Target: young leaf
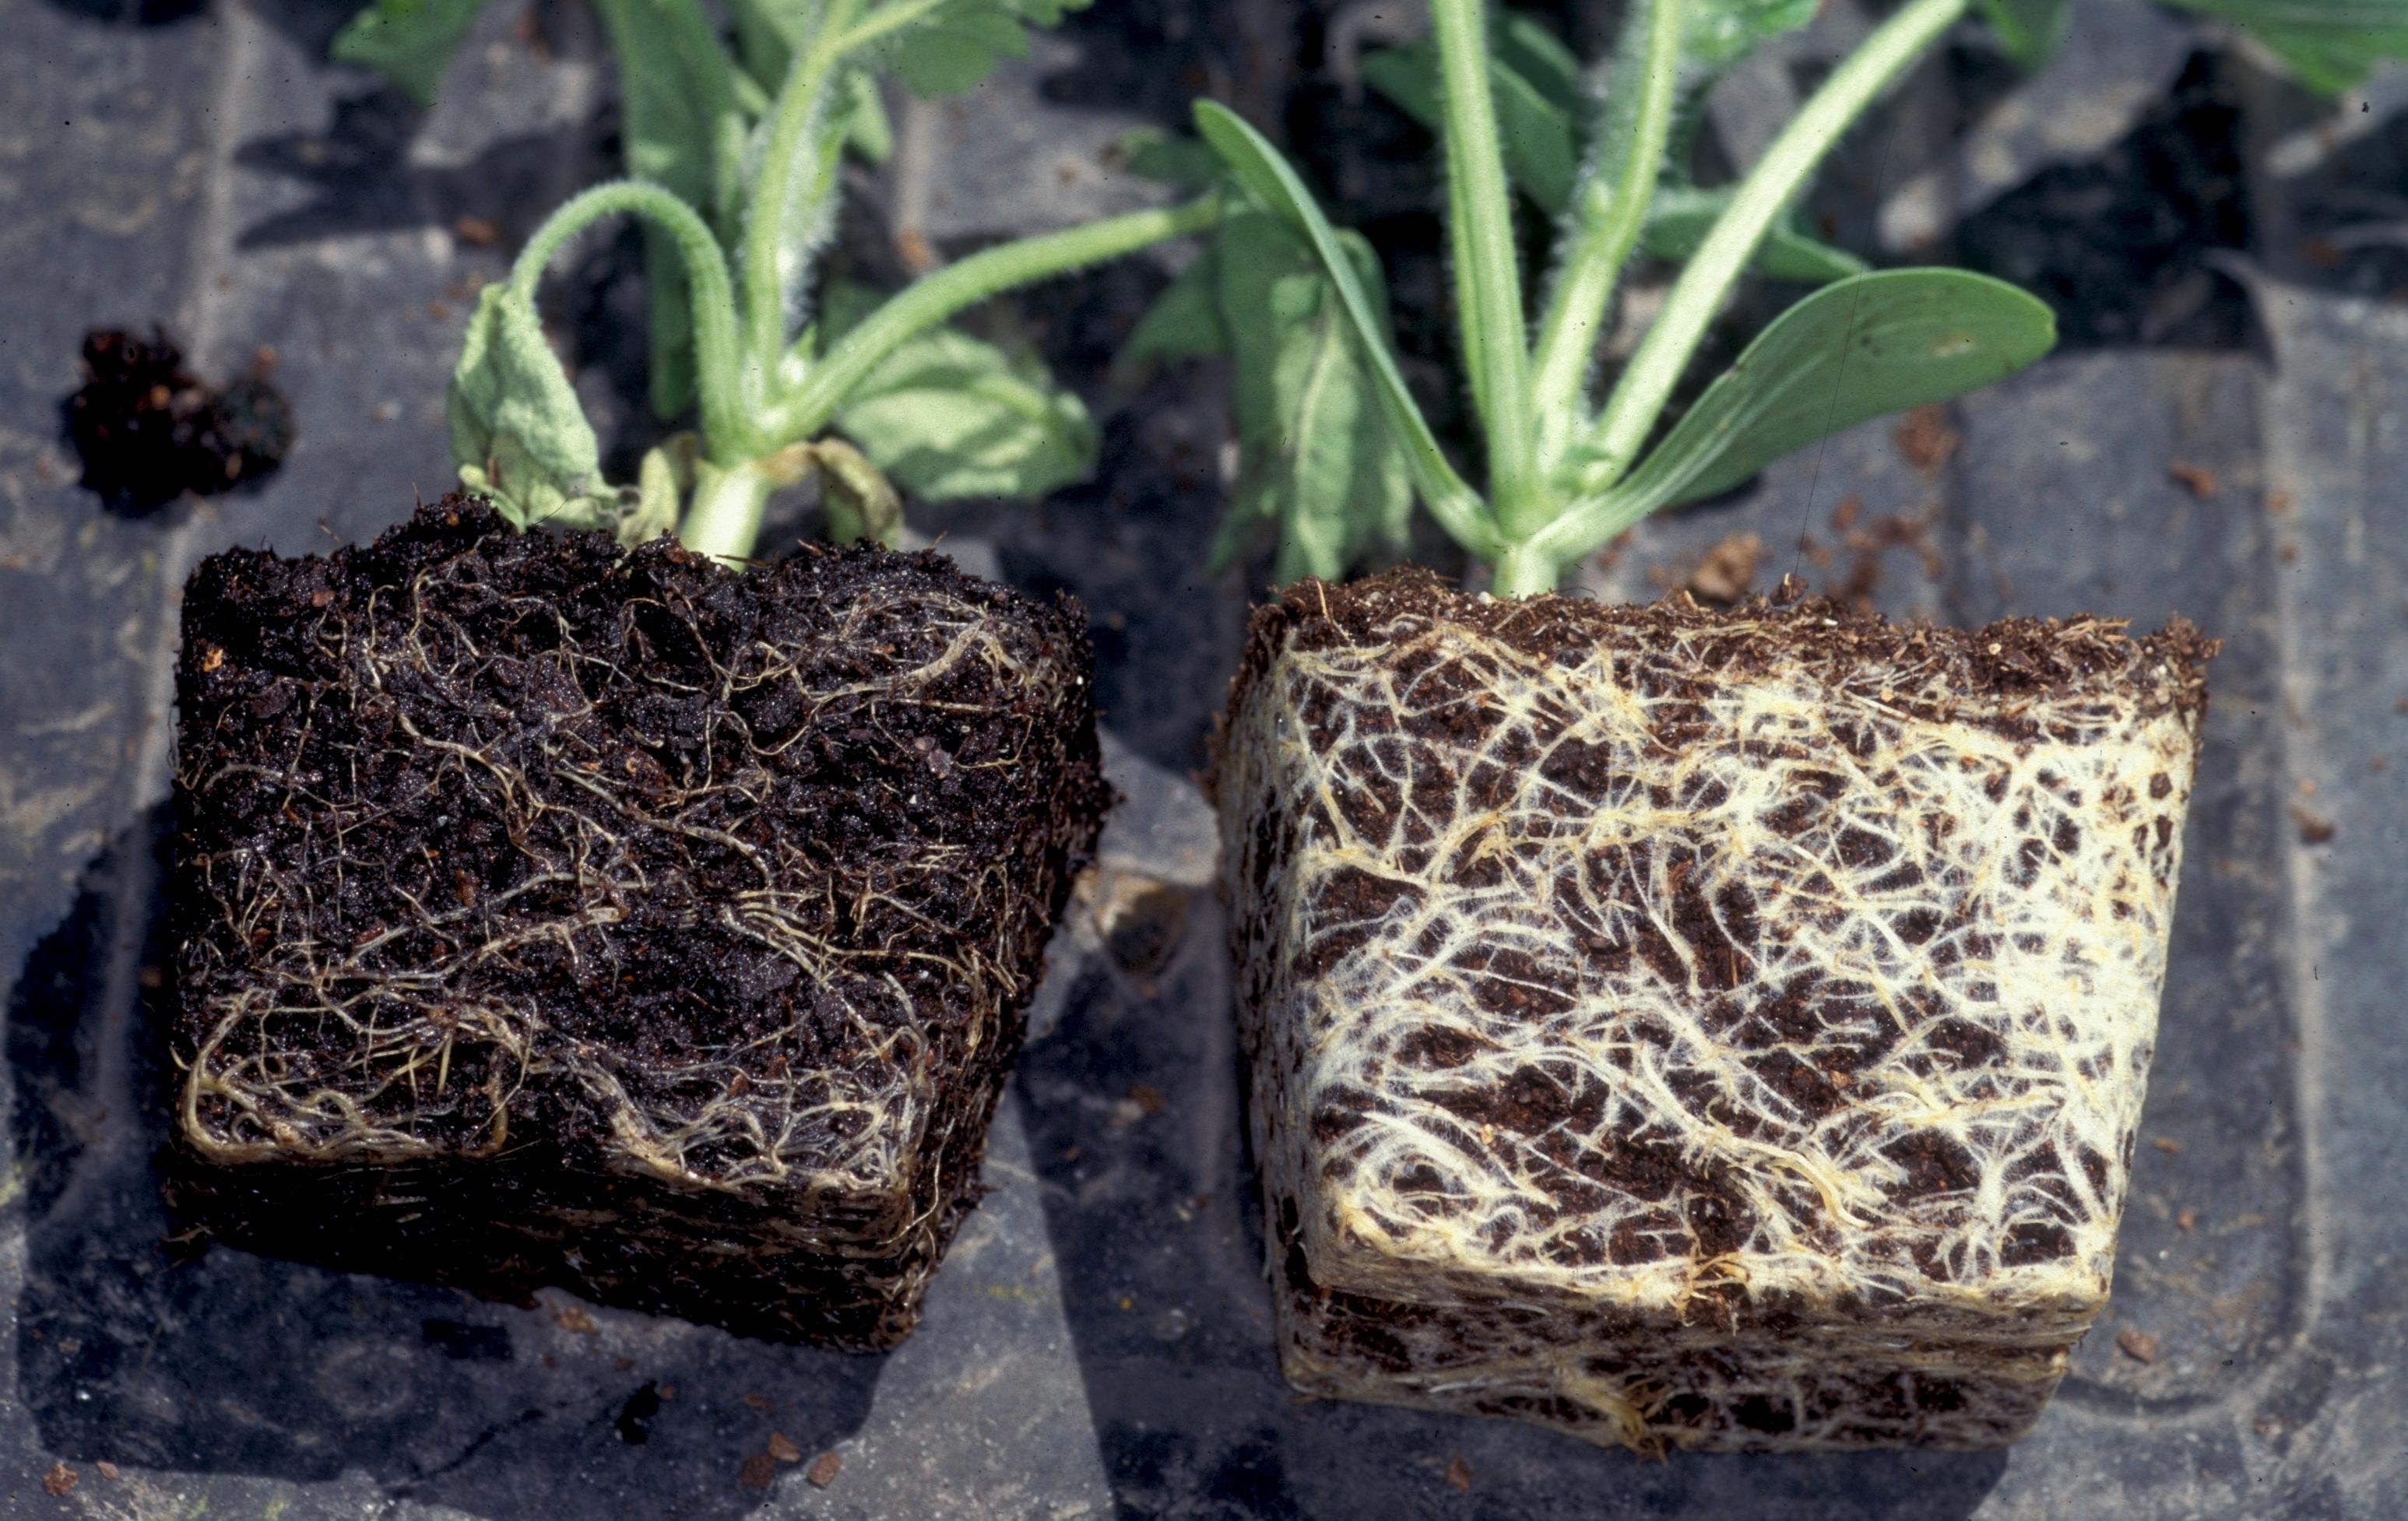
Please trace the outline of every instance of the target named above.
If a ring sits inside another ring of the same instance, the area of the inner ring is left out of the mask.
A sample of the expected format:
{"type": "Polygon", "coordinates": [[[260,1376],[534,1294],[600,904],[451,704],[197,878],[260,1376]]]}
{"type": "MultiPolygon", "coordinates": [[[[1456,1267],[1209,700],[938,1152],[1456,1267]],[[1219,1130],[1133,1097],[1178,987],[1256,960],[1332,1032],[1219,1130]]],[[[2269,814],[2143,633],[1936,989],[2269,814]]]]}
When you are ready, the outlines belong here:
{"type": "MultiPolygon", "coordinates": [[[[732,238],[738,208],[745,127],[728,59],[692,0],[595,0],[611,35],[621,71],[626,165],[631,177],[663,186],[700,212],[724,241],[732,238]]],[[[691,299],[682,265],[666,236],[649,226],[645,233],[647,279],[650,286],[651,393],[655,412],[673,417],[692,402],[695,385],[691,299]]]]}
{"type": "MultiPolygon", "coordinates": [[[[1641,231],[1641,245],[1652,257],[1673,262],[1684,261],[1694,252],[1731,198],[1729,190],[1659,189],[1641,231]]],[[[1856,255],[1776,223],[1757,249],[1752,265],[1759,272],[1771,279],[1820,284],[1867,272],[1868,265],[1856,255]]]]}
{"type": "Polygon", "coordinates": [[[2044,65],[2064,39],[2069,22],[2069,0],[1981,0],[1981,9],[2014,62],[2028,72],[2044,65]]]}
{"type": "Polygon", "coordinates": [[[1197,257],[1168,285],[1140,320],[1117,359],[1122,364],[1202,357],[1229,352],[1232,340],[1220,306],[1220,279],[1216,246],[1197,257]]]}
{"type": "Polygon", "coordinates": [[[601,481],[598,444],[562,366],[546,341],[535,309],[503,281],[484,286],[469,323],[447,405],[453,457],[465,485],[494,500],[506,518],[523,529],[545,522],[592,527],[615,515],[615,496],[601,481]]]}
{"type": "Polygon", "coordinates": [[[1561,111],[1575,116],[1586,107],[1580,61],[1546,24],[1523,12],[1498,12],[1492,23],[1492,44],[1497,64],[1519,76],[1541,97],[1561,111]]]}
{"type": "MultiPolygon", "coordinates": [[[[917,335],[889,355],[845,398],[834,421],[881,469],[924,500],[989,496],[1037,498],[1082,477],[1092,468],[1099,438],[1080,398],[1055,386],[1034,360],[1016,361],[1001,350],[951,327],[939,326],[917,335]]],[[[857,287],[838,286],[827,297],[823,322],[831,342],[877,305],[877,296],[857,287]]]]}
{"type": "Polygon", "coordinates": [[[2224,19],[2273,51],[2308,87],[2330,95],[2361,82],[2377,59],[2408,60],[2408,11],[2399,0],[2172,0],[2178,6],[2224,19]]]}
{"type": "Polygon", "coordinates": [[[1139,177],[1194,192],[1208,189],[1219,179],[1223,171],[1218,158],[1207,145],[1195,138],[1172,134],[1156,127],[1140,127],[1123,136],[1113,147],[1127,171],[1139,177]]]}
{"type": "Polygon", "coordinates": [[[1245,191],[1304,236],[1332,283],[1365,358],[1388,422],[1401,444],[1413,486],[1444,528],[1469,551],[1486,557],[1502,547],[1490,509],[1456,474],[1415,405],[1387,343],[1379,317],[1334,229],[1292,167],[1248,122],[1216,103],[1198,100],[1194,108],[1199,131],[1245,191]]]}
{"type": "Polygon", "coordinates": [[[1704,76],[1717,76],[1727,71],[1762,45],[1809,23],[1821,7],[1822,0],[1691,0],[1683,42],[1684,65],[1704,76]]]}
{"type": "MultiPolygon", "coordinates": [[[[1027,29],[1055,26],[1068,12],[1085,8],[1093,0],[939,0],[917,19],[874,40],[867,48],[881,68],[891,69],[915,93],[924,98],[958,94],[976,87],[1002,59],[1028,56],[1027,29]]],[[[866,24],[877,23],[874,12],[866,24]]]]}
{"type": "Polygon", "coordinates": [[[388,77],[423,105],[432,105],[444,69],[485,0],[376,0],[349,22],[335,38],[329,52],[337,61],[374,68],[388,77]]]}
{"type": "MultiPolygon", "coordinates": [[[[1499,55],[1491,59],[1492,88],[1507,171],[1513,182],[1550,216],[1560,215],[1569,204],[1578,167],[1571,110],[1550,98],[1547,91],[1499,55]]],[[[1409,45],[1367,55],[1359,65],[1365,81],[1433,133],[1443,130],[1438,55],[1435,42],[1426,37],[1409,45]]]]}
{"type": "MultiPolygon", "coordinates": [[[[1244,466],[1212,558],[1216,570],[1232,559],[1254,524],[1278,524],[1277,579],[1282,584],[1308,574],[1336,580],[1378,545],[1401,548],[1412,504],[1412,486],[1338,292],[1303,237],[1268,212],[1249,208],[1225,218],[1211,260],[1236,363],[1236,410],[1244,466]]],[[[1374,294],[1383,288],[1376,255],[1357,235],[1340,235],[1359,283],[1374,294]]]]}
{"type": "Polygon", "coordinates": [[[1960,270],[1918,268],[1867,273],[1827,286],[1786,310],[1715,380],[1651,454],[1598,507],[1594,500],[1549,531],[1550,550],[1575,555],[1659,507],[1703,498],[1733,487],[1785,453],[1870,419],[1961,395],[2001,379],[2042,356],[2055,344],[2055,318],[2046,304],[2005,282],[1960,270]]]}

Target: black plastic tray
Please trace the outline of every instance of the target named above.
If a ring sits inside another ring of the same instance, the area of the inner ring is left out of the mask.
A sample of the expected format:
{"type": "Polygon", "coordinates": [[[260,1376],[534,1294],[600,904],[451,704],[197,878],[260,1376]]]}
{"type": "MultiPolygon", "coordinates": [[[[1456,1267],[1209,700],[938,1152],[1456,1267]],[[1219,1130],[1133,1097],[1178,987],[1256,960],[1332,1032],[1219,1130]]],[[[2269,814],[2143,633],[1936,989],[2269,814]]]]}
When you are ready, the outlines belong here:
{"type": "MultiPolygon", "coordinates": [[[[468,293],[546,206],[609,167],[609,72],[577,6],[495,7],[430,117],[322,59],[336,0],[145,7],[131,0],[0,0],[0,968],[7,970],[7,1164],[0,1192],[0,1514],[165,1517],[1255,1516],[2386,1517],[2408,1514],[2408,1055],[2401,991],[2408,988],[2408,309],[2382,298],[2408,267],[2300,249],[2368,187],[2396,196],[2408,174],[2408,120],[2284,179],[2257,166],[2312,108],[2242,63],[2193,61],[2181,111],[2151,106],[2204,36],[2134,3],[2090,0],[2084,98],[2042,97],[2026,122],[2108,109],[2107,128],[1993,134],[2017,180],[1916,129],[2005,88],[1977,51],[1929,69],[1841,165],[1866,229],[1922,173],[1967,257],[2055,270],[2075,346],[1949,414],[1959,446],[1925,474],[1878,424],[1780,466],[1734,501],[1649,527],[1588,577],[1600,595],[1648,596],[1723,535],[1751,530],[1821,585],[1846,579],[1831,512],[1924,519],[1934,567],[1909,546],[1878,555],[1884,606],[1954,622],[2093,609],[2150,624],[2179,610],[2223,637],[2157,1062],[2113,1306],[2035,1436],[2008,1453],[1641,1461],[1525,1427],[1297,1399],[1276,1375],[1238,1093],[1210,820],[1190,778],[1241,634],[1246,576],[1202,577],[1227,423],[1211,367],[1160,377],[1108,416],[1100,479],[1036,509],[957,509],[919,519],[978,569],[1084,595],[1096,620],[1114,776],[1125,794],[1093,907],[1063,936],[989,1164],[994,1191],[953,1253],[916,1340],[879,1360],[784,1349],[552,1297],[537,1311],[167,1241],[153,1181],[158,868],[175,590],[194,557],[233,542],[295,552],[370,536],[447,485],[440,399],[468,293]],[[165,319],[216,374],[271,344],[302,421],[302,448],[266,490],[132,520],[101,511],[57,438],[84,327],[165,319]],[[824,1489],[784,1464],[765,1490],[743,1481],[772,1432],[842,1467],[824,1489]],[[2182,233],[2152,254],[2105,225],[2138,205],[2182,233]],[[2126,256],[2127,281],[2100,280],[2095,234],[2126,256]],[[2157,1338],[2153,1363],[2117,1350],[2124,1329],[2157,1338]]],[[[1410,251],[1427,174],[1392,120],[1371,151],[1312,135],[1374,118],[1318,69],[1326,18],[1267,0],[1110,0],[967,103],[909,111],[898,168],[862,186],[861,226],[915,225],[944,249],[1144,198],[1102,150],[1202,86],[1302,134],[1305,156],[1410,251]]],[[[1101,409],[1109,352],[1163,273],[1131,265],[1023,302],[1020,319],[1101,409]]],[[[566,285],[595,411],[631,423],[629,241],[600,239],[566,285]]]]}

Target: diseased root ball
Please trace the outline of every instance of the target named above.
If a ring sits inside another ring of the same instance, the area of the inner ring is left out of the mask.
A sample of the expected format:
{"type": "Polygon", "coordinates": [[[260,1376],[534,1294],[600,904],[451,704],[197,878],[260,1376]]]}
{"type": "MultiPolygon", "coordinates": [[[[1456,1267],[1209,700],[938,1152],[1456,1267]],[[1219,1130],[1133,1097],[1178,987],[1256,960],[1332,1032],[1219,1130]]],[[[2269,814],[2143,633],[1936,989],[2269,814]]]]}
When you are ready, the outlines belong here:
{"type": "Polygon", "coordinates": [[[928,1277],[977,1193],[985,1137],[1050,932],[1104,810],[1084,616],[1068,597],[1044,606],[924,554],[824,550],[741,577],[665,541],[624,552],[601,535],[516,535],[485,508],[452,497],[367,548],[295,560],[237,551],[205,561],[188,587],[179,679],[175,1195],[214,1232],[256,1249],[519,1297],[541,1284],[777,1338],[876,1349],[909,1334],[928,1277]]]}
{"type": "Polygon", "coordinates": [[[2162,983],[2180,841],[2213,644],[2186,624],[2135,641],[2114,623],[2009,621],[1976,633],[1893,625],[1821,602],[1711,613],[1679,598],[1646,608],[1462,596],[1412,573],[1345,587],[1304,581],[1258,613],[1221,740],[1216,783],[1285,1371],[1309,1392],[1525,1417],[1606,1443],[1785,1450],[1884,1444],[1999,1445],[2028,1430],[2105,1298],[2162,983]]]}

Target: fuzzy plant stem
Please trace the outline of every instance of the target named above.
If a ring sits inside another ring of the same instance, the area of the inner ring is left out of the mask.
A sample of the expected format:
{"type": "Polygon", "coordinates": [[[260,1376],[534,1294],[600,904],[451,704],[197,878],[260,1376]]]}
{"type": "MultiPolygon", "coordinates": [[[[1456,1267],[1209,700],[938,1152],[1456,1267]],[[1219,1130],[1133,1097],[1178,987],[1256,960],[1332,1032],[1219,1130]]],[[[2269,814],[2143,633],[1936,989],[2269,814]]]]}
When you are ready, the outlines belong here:
{"type": "Polygon", "coordinates": [[[1665,156],[1678,92],[1681,46],[1689,0],[1644,0],[1644,8],[1635,9],[1611,76],[1596,162],[1589,166],[1577,190],[1557,275],[1541,326],[1533,366],[1533,408],[1541,427],[1540,452],[1542,466],[1554,461],[1584,418],[1584,393],[1598,336],[1616,281],[1641,234],[1665,156]]]}
{"type": "Polygon", "coordinates": [[[513,266],[510,280],[515,292],[531,303],[548,263],[567,241],[601,219],[623,213],[638,215],[663,230],[680,251],[691,294],[700,409],[707,444],[714,460],[738,461],[754,454],[757,435],[741,402],[733,290],[726,264],[718,243],[702,219],[677,195],[660,187],[635,181],[617,181],[584,191],[555,210],[530,238],[513,266]]]}
{"type": "Polygon", "coordinates": [[[767,388],[785,343],[785,294],[781,267],[794,174],[808,171],[802,150],[823,127],[831,79],[851,44],[847,35],[860,10],[860,0],[828,0],[809,45],[794,58],[767,122],[743,237],[742,265],[745,358],[767,400],[767,388]]]}
{"type": "Polygon", "coordinates": [[[1966,13],[1972,0],[1909,0],[1845,59],[1800,109],[1741,182],[1729,203],[1679,276],[1663,308],[1611,395],[1594,435],[1591,452],[1598,461],[1578,482],[1583,495],[1602,492],[1629,469],[1723,300],[1779,213],[1801,191],[1816,166],[1875,98],[1966,13]]]}
{"type": "Polygon", "coordinates": [[[1510,196],[1492,92],[1487,26],[1483,0],[1432,0],[1431,13],[1440,61],[1450,236],[1463,349],[1486,445],[1492,503],[1507,538],[1534,534],[1555,512],[1536,468],[1526,329],[1510,196]]]}
{"type": "Polygon", "coordinates": [[[1215,223],[1221,212],[1217,196],[1209,195],[1179,207],[1137,212],[1059,232],[1016,240],[977,253],[924,277],[895,295],[837,342],[796,389],[773,403],[763,420],[763,432],[777,444],[811,438],[826,426],[843,399],[883,360],[907,340],[969,307],[1008,290],[1129,253],[1169,238],[1203,231],[1215,223]]]}

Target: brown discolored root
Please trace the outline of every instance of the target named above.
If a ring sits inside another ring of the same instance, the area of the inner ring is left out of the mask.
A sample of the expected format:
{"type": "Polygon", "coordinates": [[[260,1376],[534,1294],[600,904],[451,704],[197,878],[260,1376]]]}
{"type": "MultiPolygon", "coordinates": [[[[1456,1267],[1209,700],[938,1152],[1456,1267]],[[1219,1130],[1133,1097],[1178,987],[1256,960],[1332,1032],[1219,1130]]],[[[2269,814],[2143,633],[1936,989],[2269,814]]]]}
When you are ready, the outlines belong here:
{"type": "Polygon", "coordinates": [[[1342,587],[1305,581],[1259,612],[1220,740],[1215,781],[1286,1372],[1311,1392],[1517,1416],[1639,1449],[1998,1445],[2028,1430],[2105,1299],[2155,1026],[2211,643],[2184,623],[2138,641],[2108,621],[2006,622],[1974,633],[1893,625],[1823,601],[1712,613],[1679,597],[1647,608],[1463,596],[1417,573],[1342,587]]]}
{"type": "Polygon", "coordinates": [[[976,1193],[985,1137],[1051,928],[1104,811],[1084,617],[1067,597],[1043,606],[924,555],[824,550],[741,577],[665,541],[628,553],[600,535],[515,535],[483,507],[452,497],[367,547],[297,560],[237,551],[204,562],[185,595],[178,749],[176,1198],[183,1211],[240,1245],[518,1298],[540,1284],[781,1339],[883,1348],[909,1334],[928,1278],[976,1193]]]}

